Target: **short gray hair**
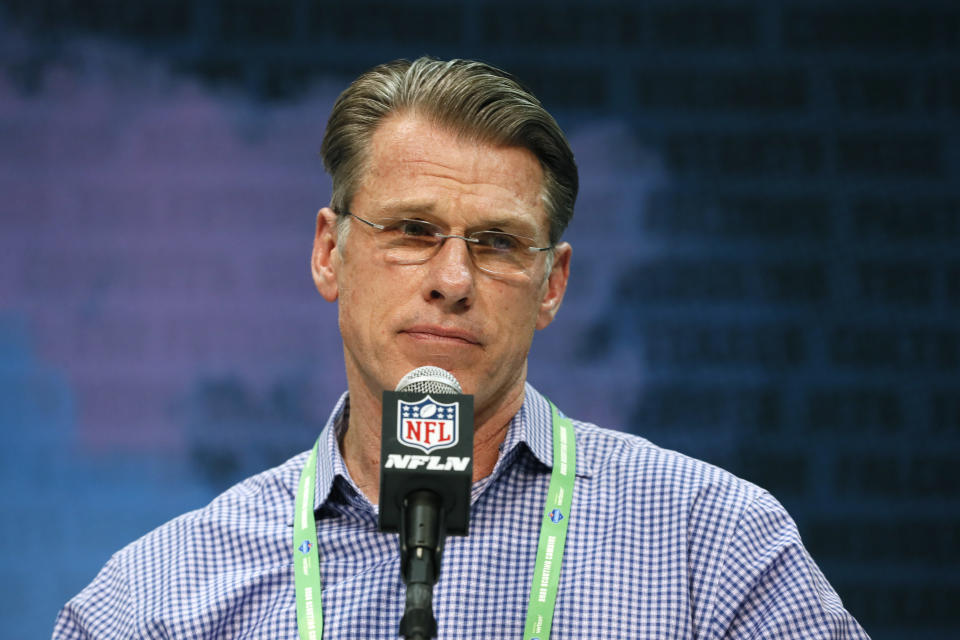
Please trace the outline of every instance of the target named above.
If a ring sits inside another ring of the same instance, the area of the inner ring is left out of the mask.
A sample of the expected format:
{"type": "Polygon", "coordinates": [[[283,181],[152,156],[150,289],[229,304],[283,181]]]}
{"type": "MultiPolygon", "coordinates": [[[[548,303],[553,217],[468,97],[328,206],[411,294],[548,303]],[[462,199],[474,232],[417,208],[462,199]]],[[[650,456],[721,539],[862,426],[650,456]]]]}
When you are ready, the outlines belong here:
{"type": "Polygon", "coordinates": [[[331,113],[321,148],[323,162],[333,181],[332,209],[341,215],[347,212],[365,171],[372,135],[387,115],[407,112],[422,115],[461,136],[492,144],[526,148],[536,156],[544,173],[543,200],[550,224],[550,244],[557,244],[572,216],[578,189],[578,173],[571,149],[560,127],[535,96],[506,72],[481,62],[457,59],[445,61],[422,57],[414,61],[398,60],[377,66],[358,77],[338,98],[331,113]]]}

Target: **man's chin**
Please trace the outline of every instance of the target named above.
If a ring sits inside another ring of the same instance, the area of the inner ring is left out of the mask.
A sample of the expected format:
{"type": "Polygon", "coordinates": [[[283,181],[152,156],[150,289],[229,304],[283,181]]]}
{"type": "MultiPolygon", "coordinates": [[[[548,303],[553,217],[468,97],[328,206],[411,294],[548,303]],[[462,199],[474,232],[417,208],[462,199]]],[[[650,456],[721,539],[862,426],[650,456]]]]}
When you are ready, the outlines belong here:
{"type": "Polygon", "coordinates": [[[446,370],[459,378],[458,373],[466,374],[480,365],[479,358],[479,348],[473,345],[450,347],[445,345],[439,348],[425,348],[407,351],[404,361],[410,366],[402,375],[418,367],[425,366],[435,366],[446,370]]]}
{"type": "Polygon", "coordinates": [[[438,367],[447,371],[456,377],[458,373],[464,373],[470,370],[464,366],[460,360],[454,357],[441,355],[432,355],[430,356],[417,359],[411,364],[409,371],[420,367],[429,366],[438,367]]]}

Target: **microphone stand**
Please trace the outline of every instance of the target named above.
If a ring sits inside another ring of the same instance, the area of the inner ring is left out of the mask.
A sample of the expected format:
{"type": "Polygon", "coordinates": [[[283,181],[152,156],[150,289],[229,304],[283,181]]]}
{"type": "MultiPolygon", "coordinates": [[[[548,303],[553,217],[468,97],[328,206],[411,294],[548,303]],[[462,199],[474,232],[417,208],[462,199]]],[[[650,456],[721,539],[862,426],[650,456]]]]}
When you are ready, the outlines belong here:
{"type": "Polygon", "coordinates": [[[432,607],[433,588],[438,578],[445,531],[445,515],[440,496],[432,491],[421,489],[413,491],[404,498],[399,533],[402,577],[407,586],[405,610],[400,623],[400,633],[408,640],[430,640],[436,636],[437,626],[432,607]]]}
{"type": "Polygon", "coordinates": [[[383,391],[381,446],[379,527],[382,532],[398,532],[402,579],[406,586],[405,605],[399,631],[408,640],[430,640],[436,637],[438,626],[433,610],[433,589],[439,577],[444,542],[446,534],[468,536],[469,523],[474,431],[473,416],[473,396],[462,392],[460,384],[452,374],[437,367],[425,366],[416,368],[401,379],[395,391],[383,391]],[[422,456],[418,452],[429,454],[436,448],[443,456],[432,455],[422,456]]]}

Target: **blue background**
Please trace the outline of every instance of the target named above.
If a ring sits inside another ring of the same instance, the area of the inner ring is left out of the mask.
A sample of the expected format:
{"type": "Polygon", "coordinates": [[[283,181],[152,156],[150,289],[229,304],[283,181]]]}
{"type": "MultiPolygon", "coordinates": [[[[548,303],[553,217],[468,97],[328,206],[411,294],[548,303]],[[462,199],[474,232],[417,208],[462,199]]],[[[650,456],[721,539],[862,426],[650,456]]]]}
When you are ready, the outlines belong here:
{"type": "Polygon", "coordinates": [[[771,490],[794,514],[807,545],[848,606],[875,638],[948,638],[960,631],[960,473],[960,7],[951,2],[768,2],[667,0],[647,2],[309,2],[305,0],[105,1],[0,1],[0,479],[2,490],[0,610],[6,638],[47,636],[58,607],[87,583],[114,550],[180,512],[200,506],[235,481],[308,448],[344,384],[335,310],[314,292],[307,265],[316,210],[328,202],[330,187],[317,155],[330,105],[352,76],[380,61],[423,54],[481,58],[513,71],[540,96],[568,133],[581,170],[582,193],[567,237],[575,249],[571,288],[556,323],[535,338],[529,379],[569,413],[717,463],[771,490]]]}

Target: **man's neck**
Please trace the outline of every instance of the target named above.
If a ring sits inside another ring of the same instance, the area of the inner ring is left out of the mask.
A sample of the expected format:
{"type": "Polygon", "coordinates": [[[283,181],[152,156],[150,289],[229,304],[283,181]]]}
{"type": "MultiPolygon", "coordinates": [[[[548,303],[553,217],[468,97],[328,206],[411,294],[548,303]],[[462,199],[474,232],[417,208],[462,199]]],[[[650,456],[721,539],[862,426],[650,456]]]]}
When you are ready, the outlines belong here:
{"type": "MultiPolygon", "coordinates": [[[[374,397],[361,388],[350,392],[350,405],[347,429],[340,439],[341,454],[353,481],[362,492],[373,504],[377,504],[379,496],[379,477],[382,407],[382,399],[374,397]]],[[[522,384],[494,407],[480,410],[475,416],[473,474],[474,482],[487,476],[492,472],[497,460],[510,423],[524,402],[524,385],[522,384]]]]}

